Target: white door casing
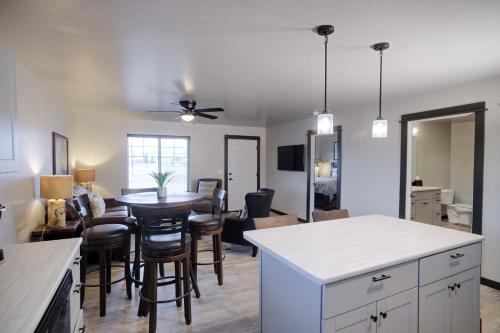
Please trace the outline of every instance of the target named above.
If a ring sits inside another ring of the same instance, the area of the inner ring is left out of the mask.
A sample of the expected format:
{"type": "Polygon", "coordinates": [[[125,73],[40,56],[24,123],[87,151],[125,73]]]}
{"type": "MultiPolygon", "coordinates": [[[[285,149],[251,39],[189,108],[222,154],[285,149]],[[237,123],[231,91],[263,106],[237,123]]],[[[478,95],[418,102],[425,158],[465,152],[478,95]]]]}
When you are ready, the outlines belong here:
{"type": "Polygon", "coordinates": [[[258,188],[258,140],[250,139],[239,139],[227,138],[227,168],[228,210],[231,211],[243,209],[245,202],[245,194],[251,192],[255,192],[258,188]]]}

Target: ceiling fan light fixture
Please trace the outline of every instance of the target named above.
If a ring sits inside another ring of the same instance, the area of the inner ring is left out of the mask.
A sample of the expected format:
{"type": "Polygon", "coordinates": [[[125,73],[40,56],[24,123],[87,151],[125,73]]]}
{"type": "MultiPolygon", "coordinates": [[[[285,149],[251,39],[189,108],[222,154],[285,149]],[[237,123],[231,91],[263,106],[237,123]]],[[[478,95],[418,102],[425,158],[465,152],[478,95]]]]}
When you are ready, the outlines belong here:
{"type": "Polygon", "coordinates": [[[190,121],[194,120],[195,116],[193,114],[187,113],[185,113],[180,116],[180,117],[183,121],[188,122],[192,122],[190,121]]]}
{"type": "Polygon", "coordinates": [[[331,25],[320,25],[313,30],[320,36],[324,36],[325,40],[324,42],[325,50],[324,57],[325,55],[324,78],[324,106],[323,111],[317,115],[317,135],[329,135],[333,134],[334,127],[333,124],[333,115],[327,111],[327,52],[328,36],[334,32],[334,27],[331,25]]]}

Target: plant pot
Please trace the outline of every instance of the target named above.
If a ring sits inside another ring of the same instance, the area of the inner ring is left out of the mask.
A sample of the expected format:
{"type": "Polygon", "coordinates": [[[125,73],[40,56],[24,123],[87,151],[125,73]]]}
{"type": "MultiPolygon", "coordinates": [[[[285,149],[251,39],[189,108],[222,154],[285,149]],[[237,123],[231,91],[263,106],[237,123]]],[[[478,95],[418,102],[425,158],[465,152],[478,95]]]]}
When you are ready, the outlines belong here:
{"type": "Polygon", "coordinates": [[[158,188],[157,191],[157,197],[160,198],[166,198],[167,196],[167,188],[165,187],[163,188],[158,188]]]}

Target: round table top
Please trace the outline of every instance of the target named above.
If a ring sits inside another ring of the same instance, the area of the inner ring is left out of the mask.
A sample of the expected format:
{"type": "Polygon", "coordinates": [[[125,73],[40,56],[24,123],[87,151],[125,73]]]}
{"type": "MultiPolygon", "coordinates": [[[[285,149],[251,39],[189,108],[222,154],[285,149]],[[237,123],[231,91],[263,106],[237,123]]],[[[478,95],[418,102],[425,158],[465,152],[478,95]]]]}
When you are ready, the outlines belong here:
{"type": "Polygon", "coordinates": [[[115,199],[118,202],[130,206],[138,205],[139,206],[146,206],[165,207],[174,206],[180,204],[192,203],[193,202],[204,198],[203,194],[193,192],[175,193],[168,193],[166,198],[157,198],[157,192],[142,192],[140,193],[135,193],[124,195],[115,199]]]}

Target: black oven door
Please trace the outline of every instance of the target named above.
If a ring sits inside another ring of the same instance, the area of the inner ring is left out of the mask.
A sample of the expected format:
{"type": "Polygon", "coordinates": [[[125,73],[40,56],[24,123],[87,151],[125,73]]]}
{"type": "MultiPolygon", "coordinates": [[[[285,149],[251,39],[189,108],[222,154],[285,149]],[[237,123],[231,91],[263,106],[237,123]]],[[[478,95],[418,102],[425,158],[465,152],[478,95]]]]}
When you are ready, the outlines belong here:
{"type": "Polygon", "coordinates": [[[35,332],[46,333],[71,333],[71,316],[70,301],[71,289],[73,281],[71,270],[68,269],[65,274],[56,292],[44,314],[35,332]]]}

